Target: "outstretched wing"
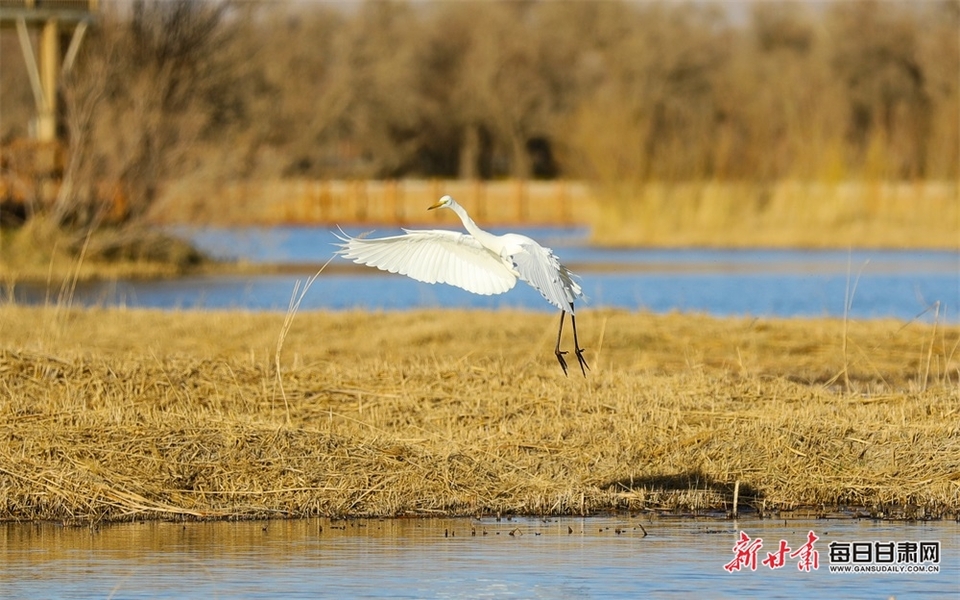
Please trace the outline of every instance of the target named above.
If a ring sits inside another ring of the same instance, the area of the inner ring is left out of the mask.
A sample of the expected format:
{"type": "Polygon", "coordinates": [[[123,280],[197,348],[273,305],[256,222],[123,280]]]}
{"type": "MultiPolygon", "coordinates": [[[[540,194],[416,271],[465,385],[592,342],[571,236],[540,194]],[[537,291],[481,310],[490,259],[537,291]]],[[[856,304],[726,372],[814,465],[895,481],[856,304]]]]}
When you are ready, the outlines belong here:
{"type": "Polygon", "coordinates": [[[529,239],[519,244],[509,256],[516,270],[522,279],[538,290],[545,299],[562,310],[574,313],[573,303],[575,299],[583,297],[582,289],[572,273],[562,264],[549,248],[545,248],[529,239]]]}
{"type": "Polygon", "coordinates": [[[426,283],[446,283],[480,295],[500,294],[510,290],[516,283],[516,275],[497,257],[486,250],[472,237],[454,231],[434,230],[404,230],[404,235],[379,238],[355,238],[344,235],[338,237],[342,242],[337,253],[355,262],[393,273],[398,273],[426,283]]]}

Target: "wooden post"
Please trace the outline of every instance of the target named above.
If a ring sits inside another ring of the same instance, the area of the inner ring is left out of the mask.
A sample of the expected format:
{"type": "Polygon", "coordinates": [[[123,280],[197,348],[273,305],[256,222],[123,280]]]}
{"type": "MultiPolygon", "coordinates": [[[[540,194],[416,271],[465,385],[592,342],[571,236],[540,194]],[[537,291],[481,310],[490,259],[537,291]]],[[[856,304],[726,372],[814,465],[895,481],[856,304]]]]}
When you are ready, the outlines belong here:
{"type": "Polygon", "coordinates": [[[56,140],[57,128],[57,83],[60,70],[60,43],[57,19],[47,19],[41,31],[39,49],[39,70],[43,101],[37,116],[37,140],[43,142],[50,142],[56,140]]]}
{"type": "Polygon", "coordinates": [[[35,0],[0,0],[0,27],[14,26],[17,32],[27,72],[35,102],[36,114],[31,123],[31,137],[40,142],[56,142],[58,130],[58,84],[61,74],[70,70],[77,55],[88,24],[96,19],[95,13],[100,9],[98,0],[63,2],[50,2],[35,0]],[[61,33],[73,29],[73,33],[68,45],[66,57],[61,56],[61,33]],[[37,31],[37,49],[33,47],[28,28],[37,31]]]}
{"type": "Polygon", "coordinates": [[[736,480],[734,488],[733,497],[733,506],[732,515],[735,519],[738,515],[738,505],[739,495],[740,481],[736,480]]]}

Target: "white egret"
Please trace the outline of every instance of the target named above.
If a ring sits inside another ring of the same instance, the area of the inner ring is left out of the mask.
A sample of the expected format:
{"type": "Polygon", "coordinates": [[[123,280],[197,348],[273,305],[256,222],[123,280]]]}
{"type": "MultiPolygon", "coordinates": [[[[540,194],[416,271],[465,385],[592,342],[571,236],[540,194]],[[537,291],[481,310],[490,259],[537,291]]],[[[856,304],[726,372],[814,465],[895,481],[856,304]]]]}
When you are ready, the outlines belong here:
{"type": "Polygon", "coordinates": [[[448,194],[427,209],[449,208],[459,216],[468,234],[445,230],[405,230],[403,235],[371,239],[359,237],[338,236],[342,243],[337,253],[355,262],[393,273],[403,274],[421,282],[450,284],[480,295],[500,294],[512,289],[519,278],[540,292],[546,300],[561,310],[555,354],[565,374],[568,369],[560,345],[565,315],[569,312],[573,330],[575,354],[585,377],[588,367],[577,338],[574,301],[584,296],[582,290],[572,274],[551,251],[527,236],[511,233],[495,235],[480,229],[463,208],[448,194]]]}

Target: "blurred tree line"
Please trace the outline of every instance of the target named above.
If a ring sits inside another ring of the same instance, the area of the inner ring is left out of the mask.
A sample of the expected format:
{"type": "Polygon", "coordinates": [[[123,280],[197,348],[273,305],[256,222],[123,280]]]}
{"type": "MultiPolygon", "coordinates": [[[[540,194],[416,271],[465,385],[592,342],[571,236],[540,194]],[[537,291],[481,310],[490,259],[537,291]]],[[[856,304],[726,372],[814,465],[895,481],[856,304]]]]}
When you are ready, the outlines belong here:
{"type": "MultiPolygon", "coordinates": [[[[236,178],[557,177],[618,181],[840,179],[957,179],[960,160],[960,4],[957,0],[740,3],[694,3],[509,1],[505,2],[368,1],[355,3],[140,0],[103,4],[101,24],[87,40],[75,68],[63,82],[66,133],[71,149],[61,206],[63,218],[75,218],[90,182],[119,181],[125,188],[133,217],[146,211],[165,179],[195,176],[221,180],[236,178]]],[[[24,135],[32,104],[14,37],[4,31],[0,95],[4,113],[0,135],[5,142],[24,135]]]]}

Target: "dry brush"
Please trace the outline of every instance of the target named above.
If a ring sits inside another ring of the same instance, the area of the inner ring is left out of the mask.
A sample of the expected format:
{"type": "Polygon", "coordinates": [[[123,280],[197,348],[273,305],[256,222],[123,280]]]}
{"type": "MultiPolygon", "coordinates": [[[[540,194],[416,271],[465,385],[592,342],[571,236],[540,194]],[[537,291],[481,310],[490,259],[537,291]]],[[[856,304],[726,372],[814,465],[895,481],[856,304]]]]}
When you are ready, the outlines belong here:
{"type": "Polygon", "coordinates": [[[88,310],[0,307],[0,517],[7,519],[110,520],[153,518],[228,518],[434,514],[587,514],[618,509],[710,513],[731,510],[733,487],[739,482],[739,509],[771,514],[804,508],[820,513],[849,510],[885,517],[934,518],[957,514],[960,501],[957,328],[883,321],[847,323],[845,347],[842,322],[831,320],[716,319],[693,315],[662,316],[614,311],[584,311],[579,319],[592,370],[588,378],[563,378],[550,353],[554,316],[522,312],[303,313],[297,316],[284,341],[278,384],[275,357],[284,315],[269,314],[88,310]]]}

